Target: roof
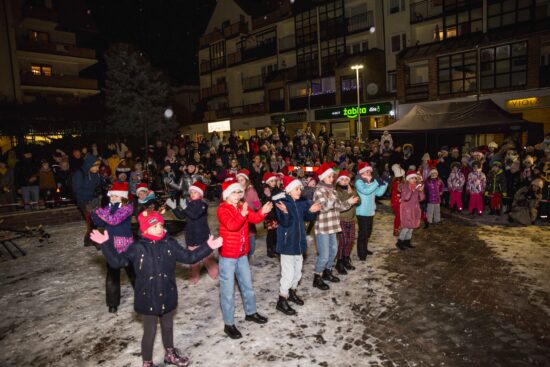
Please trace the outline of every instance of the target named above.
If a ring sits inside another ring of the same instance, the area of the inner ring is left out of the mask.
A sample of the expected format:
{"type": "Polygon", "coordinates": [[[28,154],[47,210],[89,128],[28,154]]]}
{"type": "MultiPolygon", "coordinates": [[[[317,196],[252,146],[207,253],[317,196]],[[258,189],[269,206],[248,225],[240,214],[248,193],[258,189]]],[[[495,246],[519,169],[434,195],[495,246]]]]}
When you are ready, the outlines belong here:
{"type": "Polygon", "coordinates": [[[372,129],[373,131],[406,132],[447,131],[466,129],[476,129],[490,127],[520,125],[526,122],[515,115],[509,113],[498,106],[490,99],[468,102],[445,102],[429,104],[420,104],[416,105],[404,116],[394,123],[385,127],[376,129],[372,129]]]}

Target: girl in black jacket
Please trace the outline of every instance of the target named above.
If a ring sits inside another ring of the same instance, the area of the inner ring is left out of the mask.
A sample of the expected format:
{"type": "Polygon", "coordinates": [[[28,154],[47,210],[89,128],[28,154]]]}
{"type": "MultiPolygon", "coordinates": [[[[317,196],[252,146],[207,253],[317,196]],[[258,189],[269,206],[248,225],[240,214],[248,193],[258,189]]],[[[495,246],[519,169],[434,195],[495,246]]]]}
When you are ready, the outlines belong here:
{"type": "MultiPolygon", "coordinates": [[[[212,253],[213,249],[219,248],[222,244],[222,238],[214,240],[211,235],[205,243],[195,244],[199,246],[193,251],[185,249],[175,240],[165,233],[163,216],[156,212],[149,213],[145,210],[138,219],[143,237],[129,248],[126,252],[117,254],[113,246],[100,246],[110,266],[114,268],[120,268],[132,265],[136,274],[136,280],[134,292],[134,310],[143,316],[144,332],[142,342],[143,367],[153,367],[152,355],[157,323],[160,319],[163,342],[166,352],[164,360],[166,364],[170,364],[178,366],[187,366],[189,362],[188,358],[181,356],[173,346],[173,315],[177,306],[178,298],[175,276],[176,261],[189,264],[199,261],[212,253]]],[[[109,241],[109,235],[106,230],[103,234],[95,229],[89,237],[99,245],[109,241]]]]}
{"type": "MultiPolygon", "coordinates": [[[[203,183],[196,181],[188,188],[189,197],[181,201],[182,205],[178,208],[172,199],[167,200],[166,205],[170,207],[177,218],[186,221],[185,241],[189,250],[193,250],[192,244],[197,244],[204,243],[208,238],[210,234],[210,229],[208,223],[208,203],[203,200],[203,198],[206,187],[203,183]]],[[[209,276],[215,280],[218,278],[218,266],[213,253],[203,260],[190,266],[190,283],[195,284],[199,282],[202,263],[206,266],[209,276]]]]}

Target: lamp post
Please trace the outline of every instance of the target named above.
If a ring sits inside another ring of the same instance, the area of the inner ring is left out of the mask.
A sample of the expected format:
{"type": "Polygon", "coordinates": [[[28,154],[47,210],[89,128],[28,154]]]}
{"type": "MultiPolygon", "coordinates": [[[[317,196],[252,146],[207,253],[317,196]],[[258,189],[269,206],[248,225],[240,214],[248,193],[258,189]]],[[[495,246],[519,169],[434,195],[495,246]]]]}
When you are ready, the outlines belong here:
{"type": "Polygon", "coordinates": [[[351,66],[351,69],[356,71],[356,78],[357,100],[357,126],[356,130],[358,139],[361,141],[362,129],[361,125],[360,108],[360,85],[359,74],[359,70],[364,68],[364,65],[360,64],[356,65],[351,66]]]}

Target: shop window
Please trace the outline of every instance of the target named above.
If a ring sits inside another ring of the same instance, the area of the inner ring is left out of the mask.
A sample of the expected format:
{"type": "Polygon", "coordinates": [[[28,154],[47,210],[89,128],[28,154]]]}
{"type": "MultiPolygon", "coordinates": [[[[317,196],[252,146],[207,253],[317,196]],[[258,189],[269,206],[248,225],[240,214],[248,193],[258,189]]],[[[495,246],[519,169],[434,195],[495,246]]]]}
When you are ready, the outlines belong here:
{"type": "Polygon", "coordinates": [[[496,88],[503,88],[513,86],[524,86],[527,81],[527,42],[519,42],[517,43],[482,49],[480,54],[481,62],[480,68],[481,72],[481,88],[485,90],[496,88]]]}
{"type": "Polygon", "coordinates": [[[395,35],[391,37],[391,44],[392,52],[398,52],[405,48],[406,42],[406,34],[404,33],[400,33],[402,34],[395,35]]]}
{"type": "Polygon", "coordinates": [[[477,89],[477,75],[476,71],[477,59],[477,55],[475,51],[471,51],[440,57],[438,59],[438,86],[440,95],[476,91],[477,89]]]}

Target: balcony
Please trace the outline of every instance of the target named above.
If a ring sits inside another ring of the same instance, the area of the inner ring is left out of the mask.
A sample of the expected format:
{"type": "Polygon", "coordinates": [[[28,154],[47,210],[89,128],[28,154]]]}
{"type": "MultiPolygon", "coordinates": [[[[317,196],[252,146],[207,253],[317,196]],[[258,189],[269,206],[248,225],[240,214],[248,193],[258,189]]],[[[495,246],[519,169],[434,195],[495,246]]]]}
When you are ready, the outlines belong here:
{"type": "Polygon", "coordinates": [[[207,47],[211,44],[216,42],[222,40],[224,36],[222,31],[221,30],[216,28],[212,32],[201,37],[200,36],[199,43],[199,47],[202,48],[207,47]]]}
{"type": "Polygon", "coordinates": [[[367,30],[374,26],[374,20],[373,11],[369,11],[364,13],[358,14],[347,18],[347,27],[348,33],[359,32],[357,31],[367,30]]]}
{"type": "Polygon", "coordinates": [[[422,84],[407,85],[405,91],[405,100],[408,102],[424,100],[428,100],[429,96],[429,83],[420,83],[422,84]]]}
{"type": "Polygon", "coordinates": [[[227,66],[230,66],[238,64],[242,62],[242,53],[239,51],[232,53],[227,55],[227,66]]]}
{"type": "Polygon", "coordinates": [[[539,71],[539,87],[550,87],[550,65],[541,65],[539,71]]]}
{"type": "Polygon", "coordinates": [[[286,36],[279,39],[279,52],[283,52],[287,51],[292,50],[295,48],[295,36],[293,35],[288,35],[290,36],[286,36]]]}
{"type": "Polygon", "coordinates": [[[442,15],[443,8],[443,0],[422,0],[411,3],[410,8],[410,24],[419,23],[442,15]]]}
{"type": "Polygon", "coordinates": [[[23,7],[23,16],[26,18],[31,18],[49,21],[54,22],[58,22],[58,15],[56,11],[50,8],[45,7],[41,6],[29,6],[31,5],[23,7]]]}
{"type": "Polygon", "coordinates": [[[200,73],[203,74],[209,73],[211,70],[210,66],[210,62],[207,60],[202,60],[200,64],[200,73]]]}
{"type": "Polygon", "coordinates": [[[255,76],[244,78],[242,80],[243,91],[250,91],[254,90],[263,89],[264,83],[264,78],[262,75],[258,75],[256,76],[255,76]]]}
{"type": "Polygon", "coordinates": [[[266,112],[265,105],[262,101],[261,103],[252,104],[240,106],[232,107],[229,109],[230,113],[230,115],[242,115],[261,114],[266,112]]]}
{"type": "Polygon", "coordinates": [[[270,101],[269,102],[269,112],[272,113],[277,112],[281,112],[285,111],[285,101],[283,100],[272,100],[270,101]]]}
{"type": "MultiPolygon", "coordinates": [[[[342,90],[341,95],[341,104],[352,104],[357,103],[357,91],[354,87],[353,89],[345,90],[347,91],[342,90]]],[[[363,91],[361,87],[361,91],[360,92],[362,97],[362,95],[363,91]]]]}
{"type": "Polygon", "coordinates": [[[342,18],[332,18],[334,19],[329,19],[320,23],[320,37],[322,41],[330,40],[331,39],[341,37],[343,37],[348,33],[346,21],[342,18]]]}
{"type": "Polygon", "coordinates": [[[31,41],[25,38],[21,38],[17,40],[17,49],[21,51],[44,53],[58,55],[75,57],[80,58],[92,59],[96,59],[96,54],[95,50],[86,48],[79,48],[74,45],[60,44],[62,43],[41,42],[31,41]]]}
{"type": "Polygon", "coordinates": [[[308,97],[296,97],[290,99],[290,109],[293,110],[313,108],[327,106],[331,106],[336,104],[336,94],[328,92],[323,94],[311,95],[309,98],[309,104],[308,101],[308,97]]]}
{"type": "Polygon", "coordinates": [[[201,91],[201,98],[204,99],[211,98],[219,96],[227,95],[227,84],[225,83],[221,83],[208,87],[202,88],[201,91]]]}
{"type": "Polygon", "coordinates": [[[243,21],[240,21],[223,28],[223,35],[225,38],[229,38],[240,35],[241,34],[247,34],[248,32],[248,23],[247,23],[243,21]]]}
{"type": "Polygon", "coordinates": [[[277,38],[271,38],[265,40],[265,41],[252,48],[242,48],[241,53],[242,51],[242,61],[249,61],[259,59],[276,55],[277,51],[277,38]]]}
{"type": "Polygon", "coordinates": [[[58,88],[77,89],[88,90],[98,90],[98,80],[82,78],[78,76],[58,75],[47,76],[39,75],[35,75],[29,72],[23,72],[21,75],[21,85],[24,86],[43,87],[58,88]]]}

